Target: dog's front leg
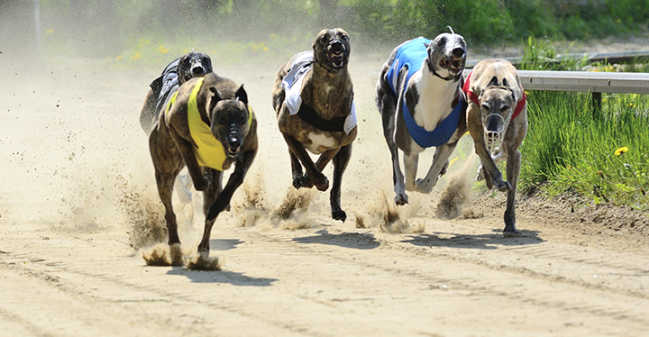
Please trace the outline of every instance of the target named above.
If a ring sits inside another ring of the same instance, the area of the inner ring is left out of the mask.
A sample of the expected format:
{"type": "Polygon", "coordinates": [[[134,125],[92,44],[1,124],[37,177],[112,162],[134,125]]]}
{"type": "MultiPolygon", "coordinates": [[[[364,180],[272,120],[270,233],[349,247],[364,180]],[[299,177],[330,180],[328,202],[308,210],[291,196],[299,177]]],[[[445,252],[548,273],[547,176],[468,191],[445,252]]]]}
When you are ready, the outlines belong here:
{"type": "Polygon", "coordinates": [[[454,150],[457,144],[457,140],[456,142],[449,144],[445,144],[437,147],[431,166],[426,175],[423,179],[417,179],[416,184],[417,191],[421,193],[430,193],[437,182],[442,171],[448,163],[448,159],[454,150]]]}
{"type": "Polygon", "coordinates": [[[307,171],[306,173],[308,177],[318,190],[322,191],[326,191],[328,189],[329,185],[328,179],[319,171],[311,159],[303,145],[291,136],[283,134],[284,137],[289,147],[289,149],[298,159],[307,171]]]}
{"type": "Polygon", "coordinates": [[[520,171],[521,159],[521,152],[516,148],[510,148],[507,152],[507,181],[511,184],[511,188],[508,190],[507,199],[507,207],[504,216],[505,228],[503,232],[505,237],[513,237],[521,235],[516,229],[515,224],[516,220],[515,213],[515,194],[520,171]]]}
{"type": "Polygon", "coordinates": [[[344,171],[345,171],[351,156],[352,145],[343,146],[339,151],[335,151],[336,155],[333,159],[334,170],[333,175],[333,183],[330,195],[330,202],[332,214],[332,218],[335,220],[339,220],[345,222],[346,218],[346,214],[340,205],[340,199],[342,178],[344,171]]]}
{"type": "Polygon", "coordinates": [[[416,177],[418,166],[419,153],[412,153],[409,155],[404,155],[404,159],[403,159],[405,171],[405,187],[407,191],[411,191],[416,190],[416,177]]]}
{"type": "Polygon", "coordinates": [[[482,166],[486,174],[487,184],[488,186],[490,181],[498,190],[503,192],[511,189],[511,185],[507,182],[502,180],[502,176],[489,152],[486,147],[483,136],[483,129],[479,109],[475,104],[471,103],[467,111],[467,124],[472,138],[474,142],[475,152],[479,156],[482,166]]]}
{"type": "Polygon", "coordinates": [[[181,137],[170,127],[170,132],[171,136],[180,152],[183,159],[190,175],[192,179],[194,187],[197,191],[203,191],[207,186],[207,182],[203,176],[202,171],[195,157],[193,147],[191,143],[185,139],[181,137]]]}
{"type": "MultiPolygon", "coordinates": [[[[242,153],[240,159],[237,160],[234,171],[230,176],[226,185],[221,192],[216,197],[214,202],[208,207],[210,208],[205,207],[206,213],[206,217],[204,231],[201,241],[198,246],[198,250],[201,256],[207,257],[209,254],[209,241],[212,227],[216,218],[223,210],[227,208],[230,203],[233,194],[236,190],[243,182],[244,178],[256,155],[257,149],[255,149],[242,153]]],[[[217,188],[214,188],[215,195],[217,188]]]]}

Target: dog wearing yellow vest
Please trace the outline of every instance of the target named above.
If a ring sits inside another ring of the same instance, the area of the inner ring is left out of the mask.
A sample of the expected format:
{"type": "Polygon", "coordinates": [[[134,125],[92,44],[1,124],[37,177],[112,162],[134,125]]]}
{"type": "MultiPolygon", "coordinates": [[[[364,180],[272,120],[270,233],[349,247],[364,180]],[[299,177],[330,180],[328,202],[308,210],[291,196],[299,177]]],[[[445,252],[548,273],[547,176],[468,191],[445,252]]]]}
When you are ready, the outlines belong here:
{"type": "MultiPolygon", "coordinates": [[[[209,242],[211,229],[217,216],[228,207],[233,194],[242,183],[247,172],[254,159],[258,149],[257,124],[252,108],[248,104],[247,94],[242,85],[238,85],[230,80],[209,72],[204,78],[195,78],[185,82],[173,96],[161,114],[149,137],[149,143],[159,195],[165,208],[165,218],[168,230],[168,242],[172,250],[179,251],[180,243],[175,214],[172,207],[172,190],[175,179],[182,168],[187,166],[195,189],[204,193],[204,212],[206,217],[204,231],[198,250],[202,259],[209,258],[209,242]],[[234,169],[224,188],[222,184],[223,171],[229,169],[234,162],[234,169]]],[[[181,254],[172,254],[172,265],[183,265],[181,254]]]]}

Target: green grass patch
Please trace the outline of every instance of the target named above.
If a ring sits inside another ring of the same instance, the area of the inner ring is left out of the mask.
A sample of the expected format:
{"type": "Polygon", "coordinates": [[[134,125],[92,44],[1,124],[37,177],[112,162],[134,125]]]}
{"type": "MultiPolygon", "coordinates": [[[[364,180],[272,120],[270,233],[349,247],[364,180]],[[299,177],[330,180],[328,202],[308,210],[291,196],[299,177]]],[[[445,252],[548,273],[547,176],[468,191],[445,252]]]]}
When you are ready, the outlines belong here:
{"type": "Polygon", "coordinates": [[[521,186],[524,191],[540,188],[552,196],[568,192],[576,193],[592,199],[595,203],[608,202],[619,205],[626,205],[638,209],[649,209],[649,112],[649,97],[638,95],[604,95],[601,114],[593,114],[593,107],[590,94],[559,93],[549,92],[533,92],[529,94],[528,112],[530,128],[522,148],[523,160],[521,171],[521,186]]]}

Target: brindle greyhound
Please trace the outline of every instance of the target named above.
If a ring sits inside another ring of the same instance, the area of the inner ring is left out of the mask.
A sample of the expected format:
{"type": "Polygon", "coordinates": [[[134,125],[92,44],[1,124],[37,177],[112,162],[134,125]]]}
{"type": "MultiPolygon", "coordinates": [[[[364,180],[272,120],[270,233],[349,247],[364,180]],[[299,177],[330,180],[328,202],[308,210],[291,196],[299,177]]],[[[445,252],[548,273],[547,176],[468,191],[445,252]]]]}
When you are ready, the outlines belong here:
{"type": "Polygon", "coordinates": [[[494,185],[499,191],[507,191],[507,206],[504,216],[505,227],[504,236],[518,236],[519,232],[515,229],[515,193],[520,170],[521,155],[518,149],[526,135],[528,127],[526,97],[515,68],[509,61],[498,59],[488,59],[480,62],[475,66],[467,78],[464,87],[469,103],[467,110],[467,124],[475,145],[475,150],[480,158],[482,166],[481,171],[490,190],[494,185]],[[507,158],[507,182],[502,180],[502,176],[495,164],[495,160],[501,160],[507,158]]]}
{"type": "Polygon", "coordinates": [[[442,33],[431,41],[421,37],[407,41],[396,47],[384,65],[377,84],[377,104],[382,117],[384,135],[391,154],[396,205],[402,205],[408,203],[408,197],[405,191],[415,190],[421,193],[430,193],[439,176],[445,173],[450,155],[466,130],[465,119],[465,101],[461,90],[462,78],[466,57],[466,44],[462,36],[454,33],[442,33]],[[431,146],[436,146],[436,151],[431,166],[424,179],[416,179],[419,153],[431,146]],[[404,152],[405,182],[399,163],[399,148],[404,152]]]}
{"type": "MultiPolygon", "coordinates": [[[[159,194],[165,209],[165,216],[169,237],[168,242],[172,249],[179,249],[180,240],[178,235],[176,219],[171,202],[171,193],[175,177],[183,167],[187,167],[195,188],[204,193],[204,210],[206,217],[203,236],[198,248],[201,258],[207,258],[209,254],[209,241],[211,229],[217,216],[229,205],[233,193],[241,184],[258,150],[257,123],[249,106],[247,95],[244,89],[230,80],[211,73],[202,78],[194,78],[184,83],[173,97],[151,132],[149,142],[159,194]],[[235,163],[234,171],[230,176],[226,185],[222,189],[222,172],[235,163]]],[[[171,263],[178,266],[184,262],[176,260],[171,263]]]]}
{"type": "Polygon", "coordinates": [[[273,106],[277,115],[279,128],[288,145],[292,169],[293,184],[295,188],[310,188],[314,186],[321,191],[327,190],[330,182],[321,172],[329,161],[333,159],[334,171],[333,185],[330,194],[332,218],[336,220],[345,221],[346,215],[340,205],[340,194],[342,177],[350,158],[352,145],[357,133],[355,110],[353,100],[353,87],[347,68],[350,52],[349,34],[341,28],[323,30],[317,35],[312,51],[303,52],[294,56],[279,70],[273,89],[273,106]],[[321,154],[315,164],[310,157],[307,150],[315,154],[321,154]],[[303,175],[303,166],[306,171],[303,175]]]}

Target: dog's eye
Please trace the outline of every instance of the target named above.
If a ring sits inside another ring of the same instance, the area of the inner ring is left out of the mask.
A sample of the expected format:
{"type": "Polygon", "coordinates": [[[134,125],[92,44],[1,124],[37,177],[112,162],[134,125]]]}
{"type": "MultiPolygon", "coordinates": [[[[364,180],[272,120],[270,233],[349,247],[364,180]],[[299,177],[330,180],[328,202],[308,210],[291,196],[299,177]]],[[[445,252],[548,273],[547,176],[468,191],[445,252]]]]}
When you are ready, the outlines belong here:
{"type": "Polygon", "coordinates": [[[483,104],[481,105],[482,109],[487,110],[489,110],[490,106],[487,104],[483,104]]]}
{"type": "Polygon", "coordinates": [[[501,107],[501,112],[506,112],[509,108],[510,107],[506,105],[501,107]]]}

